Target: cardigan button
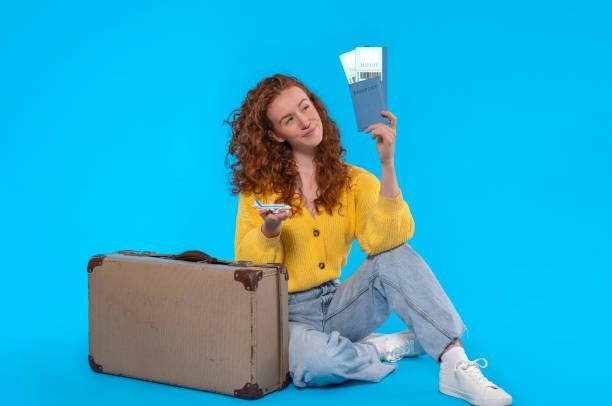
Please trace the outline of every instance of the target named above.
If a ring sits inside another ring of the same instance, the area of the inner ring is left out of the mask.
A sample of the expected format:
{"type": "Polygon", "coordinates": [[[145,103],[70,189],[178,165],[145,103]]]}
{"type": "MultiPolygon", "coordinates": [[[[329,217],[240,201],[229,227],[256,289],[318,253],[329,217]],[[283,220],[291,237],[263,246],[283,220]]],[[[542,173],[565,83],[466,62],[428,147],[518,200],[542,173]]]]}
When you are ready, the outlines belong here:
{"type": "Polygon", "coordinates": [[[324,269],[325,267],[325,263],[321,262],[322,263],[318,263],[320,264],[318,265],[320,269],[324,269]]]}
{"type": "Polygon", "coordinates": [[[317,237],[321,234],[320,233],[318,229],[314,229],[313,231],[313,235],[316,237],[317,237]]]}

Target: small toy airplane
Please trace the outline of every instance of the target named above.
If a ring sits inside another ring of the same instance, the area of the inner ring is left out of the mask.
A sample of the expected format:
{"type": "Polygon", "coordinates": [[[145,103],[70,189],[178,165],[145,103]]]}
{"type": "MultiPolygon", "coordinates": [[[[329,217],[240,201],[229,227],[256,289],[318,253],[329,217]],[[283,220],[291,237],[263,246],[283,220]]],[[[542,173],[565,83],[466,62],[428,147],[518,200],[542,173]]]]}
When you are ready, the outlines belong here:
{"type": "Polygon", "coordinates": [[[275,213],[279,211],[288,210],[290,210],[291,207],[289,205],[281,204],[265,204],[261,203],[258,199],[255,199],[255,203],[252,206],[262,210],[269,210],[275,213]]]}

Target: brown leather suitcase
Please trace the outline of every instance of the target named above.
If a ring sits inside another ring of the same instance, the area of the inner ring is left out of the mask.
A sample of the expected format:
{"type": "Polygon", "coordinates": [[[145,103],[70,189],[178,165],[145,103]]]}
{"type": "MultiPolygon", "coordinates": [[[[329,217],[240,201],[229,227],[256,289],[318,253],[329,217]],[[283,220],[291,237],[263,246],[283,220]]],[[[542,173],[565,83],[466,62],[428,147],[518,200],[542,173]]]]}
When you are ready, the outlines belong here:
{"type": "Polygon", "coordinates": [[[227,394],[241,398],[256,399],[288,385],[288,347],[287,270],[280,264],[263,264],[217,260],[199,251],[187,251],[178,255],[170,255],[133,251],[119,251],[113,254],[92,256],[88,264],[89,336],[89,364],[94,371],[227,394]]]}

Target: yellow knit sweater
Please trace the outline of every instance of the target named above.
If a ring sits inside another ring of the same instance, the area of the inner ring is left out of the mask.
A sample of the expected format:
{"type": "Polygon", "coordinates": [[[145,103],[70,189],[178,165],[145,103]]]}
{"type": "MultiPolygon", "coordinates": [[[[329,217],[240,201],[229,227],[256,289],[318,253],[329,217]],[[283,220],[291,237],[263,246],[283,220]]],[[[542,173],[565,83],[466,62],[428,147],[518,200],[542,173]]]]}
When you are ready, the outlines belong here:
{"type": "MultiPolygon", "coordinates": [[[[363,169],[350,164],[351,188],[343,193],[340,198],[342,204],[341,215],[334,208],[334,214],[330,215],[323,210],[314,219],[305,206],[301,215],[294,215],[283,222],[280,235],[272,238],[267,238],[261,231],[263,220],[253,206],[255,195],[240,194],[236,224],[235,245],[235,260],[248,260],[256,262],[279,262],[285,265],[289,274],[288,289],[290,293],[306,290],[331,280],[340,278],[341,268],[345,265],[353,242],[356,237],[362,250],[370,256],[395,247],[404,243],[411,238],[414,232],[414,221],[401,192],[394,198],[380,196],[380,183],[374,175],[363,169]]],[[[264,203],[274,203],[274,196],[256,196],[264,203]]]]}

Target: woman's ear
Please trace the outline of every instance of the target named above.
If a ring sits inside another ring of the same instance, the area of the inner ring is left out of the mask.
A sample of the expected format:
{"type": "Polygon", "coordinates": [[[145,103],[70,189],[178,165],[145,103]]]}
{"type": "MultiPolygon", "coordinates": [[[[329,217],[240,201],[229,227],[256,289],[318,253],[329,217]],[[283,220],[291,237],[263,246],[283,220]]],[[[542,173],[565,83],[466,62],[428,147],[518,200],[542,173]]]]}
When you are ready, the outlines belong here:
{"type": "Polygon", "coordinates": [[[284,139],[276,135],[276,133],[272,130],[268,130],[268,135],[275,141],[281,143],[285,141],[284,139]]]}

